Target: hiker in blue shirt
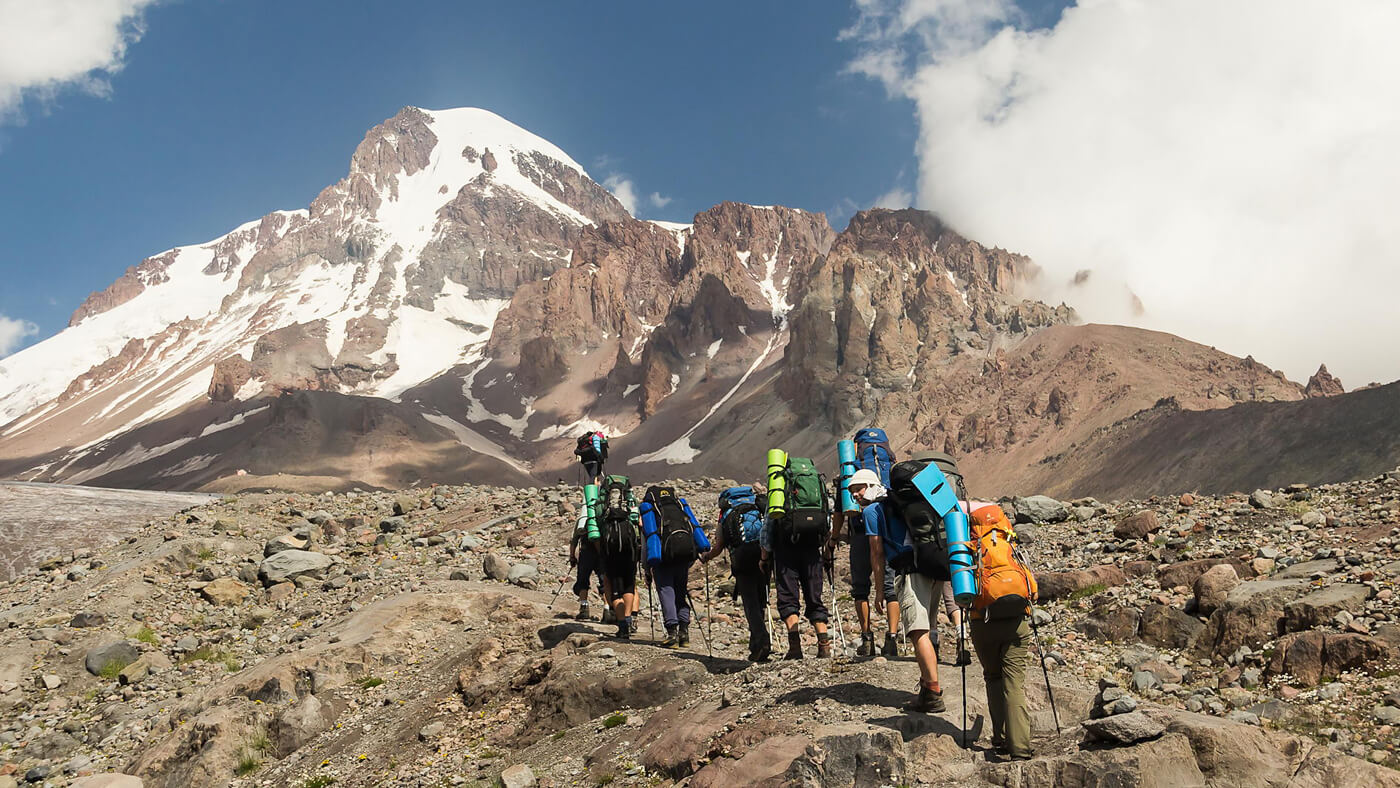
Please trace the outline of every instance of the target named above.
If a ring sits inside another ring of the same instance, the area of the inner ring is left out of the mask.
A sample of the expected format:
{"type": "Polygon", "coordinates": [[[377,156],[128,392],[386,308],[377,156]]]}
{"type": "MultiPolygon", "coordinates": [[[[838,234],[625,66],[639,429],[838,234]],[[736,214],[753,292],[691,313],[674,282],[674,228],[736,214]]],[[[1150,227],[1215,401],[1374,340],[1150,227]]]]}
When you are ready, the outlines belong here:
{"type": "Polygon", "coordinates": [[[665,648],[677,648],[689,645],[689,626],[693,617],[688,586],[688,574],[691,566],[701,553],[710,550],[711,545],[697,519],[686,501],[676,496],[673,488],[654,486],[647,490],[640,508],[640,517],[646,544],[647,570],[656,585],[666,631],[665,648]]]}
{"type": "MultiPolygon", "coordinates": [[[[919,692],[915,700],[906,706],[908,710],[922,712],[940,712],[946,710],[938,677],[938,631],[935,624],[937,591],[934,579],[918,571],[897,571],[895,581],[904,629],[912,645],[921,675],[919,692]]],[[[873,471],[862,469],[855,472],[848,483],[848,489],[863,508],[862,516],[872,555],[885,554],[886,561],[873,561],[875,599],[873,604],[877,613],[884,604],[884,575],[887,562],[891,567],[909,566],[914,546],[907,529],[892,501],[887,500],[887,491],[873,471]]]]}

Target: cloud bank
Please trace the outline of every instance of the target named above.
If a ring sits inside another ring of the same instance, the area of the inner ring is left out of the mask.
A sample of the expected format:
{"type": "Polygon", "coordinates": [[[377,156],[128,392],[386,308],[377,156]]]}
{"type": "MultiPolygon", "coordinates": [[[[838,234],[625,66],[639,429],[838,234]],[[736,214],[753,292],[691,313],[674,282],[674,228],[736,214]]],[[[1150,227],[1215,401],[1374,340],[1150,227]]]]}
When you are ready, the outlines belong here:
{"type": "Polygon", "coordinates": [[[38,334],[38,326],[28,321],[8,317],[0,313],[0,358],[4,358],[17,350],[25,339],[38,334]]]}
{"type": "Polygon", "coordinates": [[[640,195],[634,181],[626,175],[615,173],[608,175],[601,183],[622,205],[632,216],[639,217],[638,211],[645,206],[658,209],[664,208],[674,200],[670,197],[664,196],[655,191],[645,196],[640,195]]]}
{"type": "Polygon", "coordinates": [[[109,77],[121,69],[128,46],[138,40],[143,32],[141,20],[143,11],[157,0],[0,0],[0,121],[14,121],[20,118],[20,110],[27,97],[49,102],[67,88],[102,97],[110,91],[109,77]]]}
{"type": "Polygon", "coordinates": [[[1400,54],[1392,39],[1400,24],[1400,4],[1389,0],[1158,0],[1084,0],[1066,10],[1054,28],[1030,30],[1017,6],[1000,0],[856,0],[857,22],[841,35],[858,48],[849,70],[879,80],[891,94],[913,100],[919,123],[917,205],[939,213],[969,236],[1031,255],[1046,271],[1045,298],[1071,302],[1089,321],[1129,323],[1168,331],[1265,362],[1302,381],[1323,361],[1350,387],[1400,378],[1400,355],[1391,338],[1400,336],[1400,222],[1395,221],[1395,184],[1400,183],[1400,98],[1394,88],[1400,54]],[[1092,270],[1084,284],[1072,285],[1076,272],[1092,270]]]}

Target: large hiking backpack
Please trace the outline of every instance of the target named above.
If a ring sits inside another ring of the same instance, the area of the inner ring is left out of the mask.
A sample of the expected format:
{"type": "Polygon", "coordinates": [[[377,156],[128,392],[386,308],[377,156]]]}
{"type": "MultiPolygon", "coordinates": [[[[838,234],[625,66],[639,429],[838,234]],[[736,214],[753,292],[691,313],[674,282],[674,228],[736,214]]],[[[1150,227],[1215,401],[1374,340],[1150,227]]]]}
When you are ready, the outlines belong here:
{"type": "Polygon", "coordinates": [[[591,437],[591,443],[593,448],[601,460],[606,461],[608,456],[608,438],[601,432],[594,432],[591,437]]]}
{"type": "Polygon", "coordinates": [[[825,478],[819,473],[811,459],[798,457],[789,457],[786,472],[787,537],[794,543],[820,541],[825,539],[830,526],[830,508],[826,490],[825,478]]]}
{"type": "Polygon", "coordinates": [[[721,520],[720,528],[729,551],[731,568],[736,575],[756,571],[761,554],[760,535],[763,523],[763,512],[757,502],[757,496],[751,486],[730,487],[720,493],[718,503],[721,520]]]}
{"type": "Polygon", "coordinates": [[[955,459],[946,453],[934,451],[923,451],[913,454],[912,459],[934,463],[953,486],[958,499],[964,501],[968,500],[964,477],[959,470],[955,459]]]}
{"type": "Polygon", "coordinates": [[[628,476],[610,475],[606,478],[598,499],[596,514],[601,536],[600,552],[606,555],[634,562],[640,558],[640,544],[634,519],[636,503],[628,476]]]}
{"type": "Polygon", "coordinates": [[[1015,544],[1015,531],[1003,510],[997,504],[978,508],[972,515],[971,533],[976,557],[977,596],[972,604],[972,610],[987,620],[1011,618],[1027,614],[1038,590],[1034,575],[1021,559],[1015,544]]]}
{"type": "Polygon", "coordinates": [[[904,522],[914,549],[897,557],[890,565],[901,572],[917,572],[938,580],[951,580],[949,554],[942,518],[913,484],[913,478],[930,463],[926,460],[908,460],[896,464],[891,468],[889,495],[904,522]]]}
{"type": "Polygon", "coordinates": [[[601,461],[602,456],[595,444],[595,436],[592,432],[582,436],[578,439],[574,453],[579,457],[581,462],[601,461]]]}
{"type": "Polygon", "coordinates": [[[691,523],[673,489],[669,487],[653,486],[646,491],[644,500],[654,508],[660,545],[660,559],[663,564],[687,563],[699,557],[691,523]]]}
{"type": "Polygon", "coordinates": [[[858,467],[875,471],[880,478],[883,486],[887,488],[891,487],[891,470],[895,461],[895,456],[890,446],[886,432],[882,429],[874,428],[865,428],[857,431],[853,439],[856,445],[856,462],[858,467]]]}

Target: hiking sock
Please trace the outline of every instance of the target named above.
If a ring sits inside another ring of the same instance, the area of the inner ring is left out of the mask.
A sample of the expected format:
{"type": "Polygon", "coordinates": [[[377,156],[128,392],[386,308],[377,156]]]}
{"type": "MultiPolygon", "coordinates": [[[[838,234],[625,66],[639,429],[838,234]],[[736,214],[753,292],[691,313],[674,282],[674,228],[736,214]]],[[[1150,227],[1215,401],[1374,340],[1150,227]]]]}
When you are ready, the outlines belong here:
{"type": "Polygon", "coordinates": [[[801,639],[801,635],[797,632],[788,632],[789,648],[783,659],[787,660],[799,660],[803,658],[801,639]]]}
{"type": "Polygon", "coordinates": [[[893,657],[898,656],[898,643],[893,633],[887,633],[881,651],[882,656],[893,657]]]}
{"type": "Polygon", "coordinates": [[[817,658],[828,658],[832,656],[831,641],[831,636],[830,632],[822,632],[817,634],[818,649],[817,654],[817,658]]]}
{"type": "Polygon", "coordinates": [[[861,643],[856,652],[857,656],[862,657],[870,657],[875,655],[876,651],[873,632],[866,631],[861,633],[861,643]]]}

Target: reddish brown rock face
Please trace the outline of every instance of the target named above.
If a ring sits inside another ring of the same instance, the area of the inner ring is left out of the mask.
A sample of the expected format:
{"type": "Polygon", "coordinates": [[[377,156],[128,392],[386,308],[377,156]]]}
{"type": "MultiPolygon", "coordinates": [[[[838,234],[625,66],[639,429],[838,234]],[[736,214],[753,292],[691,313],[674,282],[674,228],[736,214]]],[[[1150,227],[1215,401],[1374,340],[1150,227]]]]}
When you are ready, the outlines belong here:
{"type": "Polygon", "coordinates": [[[1335,396],[1346,392],[1340,380],[1331,375],[1324,363],[1309,380],[1304,389],[1304,396],[1310,398],[1335,396]]]}

